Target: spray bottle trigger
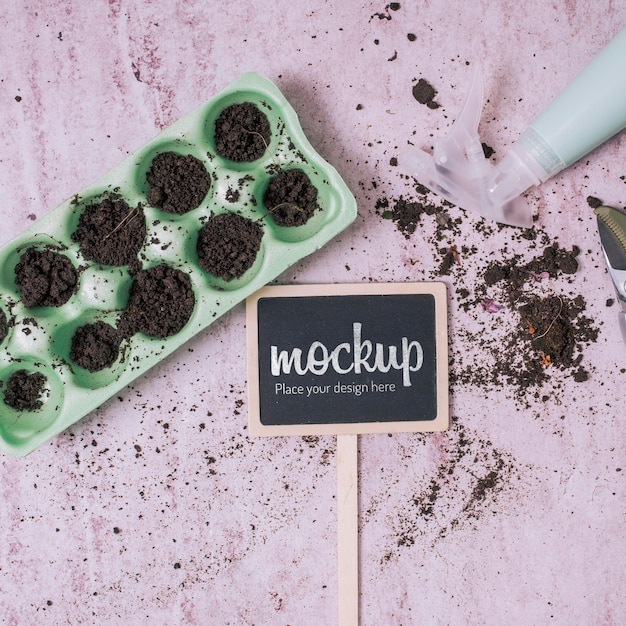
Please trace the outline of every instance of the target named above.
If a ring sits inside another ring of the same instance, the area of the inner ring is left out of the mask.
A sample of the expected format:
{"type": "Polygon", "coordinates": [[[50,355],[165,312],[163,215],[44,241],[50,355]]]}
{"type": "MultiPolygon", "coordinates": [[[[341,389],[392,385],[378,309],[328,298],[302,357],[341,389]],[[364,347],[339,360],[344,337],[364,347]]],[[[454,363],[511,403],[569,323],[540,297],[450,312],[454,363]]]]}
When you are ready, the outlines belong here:
{"type": "MultiPolygon", "coordinates": [[[[482,113],[483,97],[482,73],[480,65],[476,62],[470,88],[459,116],[453,124],[447,136],[437,140],[432,155],[416,148],[406,150],[403,156],[403,162],[414,173],[417,180],[432,191],[461,208],[475,212],[484,217],[512,225],[528,227],[532,222],[530,212],[524,200],[518,197],[501,199],[502,182],[507,183],[509,176],[504,176],[500,170],[486,159],[478,132],[478,127],[482,113]]],[[[518,194],[527,188],[518,189],[519,185],[513,185],[518,194]]]]}

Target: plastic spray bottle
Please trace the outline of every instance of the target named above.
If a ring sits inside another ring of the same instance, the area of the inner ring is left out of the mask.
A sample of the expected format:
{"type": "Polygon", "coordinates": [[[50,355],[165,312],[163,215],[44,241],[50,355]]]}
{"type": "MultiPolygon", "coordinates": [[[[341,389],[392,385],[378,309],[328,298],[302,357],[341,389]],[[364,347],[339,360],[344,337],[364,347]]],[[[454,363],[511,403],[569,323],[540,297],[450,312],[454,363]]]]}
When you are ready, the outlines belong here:
{"type": "Polygon", "coordinates": [[[423,185],[462,208],[475,211],[484,217],[515,226],[531,226],[533,214],[521,194],[533,185],[538,185],[574,163],[626,127],[626,28],[623,28],[527,128],[500,163],[494,165],[485,159],[478,133],[483,100],[481,71],[478,65],[462,111],[447,137],[438,140],[432,155],[414,147],[404,153],[403,163],[423,185]]]}

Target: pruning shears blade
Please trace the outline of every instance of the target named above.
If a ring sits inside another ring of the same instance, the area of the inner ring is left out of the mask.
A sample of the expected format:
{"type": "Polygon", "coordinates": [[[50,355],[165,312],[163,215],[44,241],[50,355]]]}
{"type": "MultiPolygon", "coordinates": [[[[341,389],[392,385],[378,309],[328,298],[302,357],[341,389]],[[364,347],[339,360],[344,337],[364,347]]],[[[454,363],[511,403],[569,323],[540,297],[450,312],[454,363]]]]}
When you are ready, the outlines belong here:
{"type": "Polygon", "coordinates": [[[613,207],[601,206],[594,210],[597,217],[600,239],[609,274],[613,282],[621,310],[618,314],[618,320],[624,343],[626,343],[626,213],[613,207]]]}

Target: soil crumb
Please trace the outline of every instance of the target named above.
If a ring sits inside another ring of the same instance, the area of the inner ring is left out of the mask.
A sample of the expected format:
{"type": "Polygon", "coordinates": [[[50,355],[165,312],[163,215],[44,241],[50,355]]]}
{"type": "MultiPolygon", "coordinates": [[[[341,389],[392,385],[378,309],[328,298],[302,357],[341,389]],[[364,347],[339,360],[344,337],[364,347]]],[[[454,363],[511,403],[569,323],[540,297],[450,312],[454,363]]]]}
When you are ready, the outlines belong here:
{"type": "Polygon", "coordinates": [[[300,226],[306,223],[320,207],[317,202],[318,193],[317,188],[313,185],[305,172],[297,168],[282,171],[272,178],[263,197],[263,203],[266,210],[277,225],[287,227],[300,226]]]}
{"type": "Polygon", "coordinates": [[[429,82],[422,78],[420,78],[416,84],[412,88],[413,97],[421,104],[425,105],[431,109],[437,109],[441,105],[434,100],[437,92],[429,82]]]}
{"type": "Polygon", "coordinates": [[[603,204],[601,200],[596,197],[590,195],[590,196],[587,197],[587,202],[589,207],[593,209],[599,208],[603,204]]]}
{"type": "Polygon", "coordinates": [[[439,241],[449,239],[450,231],[454,232],[461,222],[461,218],[452,219],[449,213],[449,208],[454,206],[447,202],[437,203],[431,199],[430,192],[424,185],[416,184],[414,189],[415,193],[411,198],[399,197],[391,200],[385,196],[381,196],[376,202],[375,207],[377,213],[385,219],[391,219],[395,224],[398,230],[404,235],[405,239],[409,240],[416,230],[425,216],[434,218],[436,230],[435,239],[439,241]]]}
{"type": "Polygon", "coordinates": [[[182,215],[198,207],[205,198],[210,188],[211,183],[209,174],[202,162],[193,155],[182,155],[170,151],[157,154],[153,160],[151,166],[146,175],[146,179],[150,186],[147,199],[149,205],[160,209],[168,213],[182,215]]]}
{"type": "Polygon", "coordinates": [[[72,240],[79,243],[82,255],[87,259],[103,265],[118,266],[137,265],[137,256],[144,242],[146,231],[145,218],[141,206],[130,208],[122,198],[110,196],[101,201],[87,206],[80,215],[78,226],[72,235],[72,240]]]}
{"type": "Polygon", "coordinates": [[[410,239],[411,235],[414,233],[421,218],[422,214],[432,214],[435,210],[433,205],[420,202],[417,200],[407,200],[401,195],[394,203],[392,209],[388,212],[389,203],[387,199],[379,200],[377,204],[377,210],[384,209],[383,217],[391,219],[395,222],[397,227],[404,235],[406,239],[410,239]]]}
{"type": "Polygon", "coordinates": [[[132,283],[127,306],[121,317],[118,328],[123,338],[139,332],[151,337],[163,339],[176,334],[183,328],[191,316],[195,305],[195,298],[190,279],[186,274],[165,264],[161,264],[137,273],[132,283]]]}
{"type": "Polygon", "coordinates": [[[251,162],[263,156],[270,142],[271,136],[270,125],[266,115],[250,102],[245,102],[228,106],[219,115],[215,123],[214,133],[216,150],[219,155],[227,159],[237,162],[251,162]]]}
{"type": "Polygon", "coordinates": [[[43,405],[42,397],[44,393],[47,380],[45,376],[39,372],[29,372],[25,370],[17,370],[8,378],[4,392],[4,402],[10,407],[18,411],[35,411],[41,408],[43,405]]]}
{"type": "Polygon", "coordinates": [[[492,147],[487,144],[483,142],[482,141],[482,145],[483,153],[486,159],[490,159],[495,153],[495,151],[492,147]]]}
{"type": "Polygon", "coordinates": [[[120,333],[112,326],[102,321],[98,321],[80,327],[76,330],[71,343],[70,357],[76,364],[93,373],[112,366],[119,356],[120,340],[120,333]]]}
{"type": "Polygon", "coordinates": [[[253,264],[260,248],[263,232],[259,224],[234,213],[225,213],[211,217],[199,232],[197,244],[198,261],[201,268],[207,272],[226,281],[241,277],[253,264]]]}
{"type": "Polygon", "coordinates": [[[19,286],[21,299],[25,307],[30,308],[39,306],[58,307],[66,303],[76,290],[78,279],[78,273],[67,257],[50,249],[40,250],[30,246],[21,256],[15,268],[15,282],[19,286]]]}

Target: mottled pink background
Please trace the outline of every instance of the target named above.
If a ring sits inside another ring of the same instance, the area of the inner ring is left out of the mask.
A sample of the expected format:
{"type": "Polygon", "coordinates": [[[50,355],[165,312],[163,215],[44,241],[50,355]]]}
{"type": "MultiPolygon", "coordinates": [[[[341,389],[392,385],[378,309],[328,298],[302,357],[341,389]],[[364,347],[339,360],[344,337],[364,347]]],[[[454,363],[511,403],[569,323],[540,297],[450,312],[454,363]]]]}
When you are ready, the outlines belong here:
{"type": "MultiPolygon", "coordinates": [[[[480,136],[501,155],[534,116],[626,22],[626,7],[620,2],[404,1],[396,12],[381,2],[228,2],[176,1],[5,2],[0,13],[0,189],[1,245],[56,205],[85,187],[172,122],[225,87],[243,71],[254,70],[274,81],[293,105],[313,146],[338,169],[357,198],[360,217],[341,237],[282,275],[278,283],[429,280],[440,257],[419,233],[409,240],[374,210],[379,195],[411,195],[405,173],[388,163],[409,138],[424,148],[446,131],[460,108],[475,59],[483,64],[486,100],[480,136]],[[437,89],[441,109],[432,110],[415,102],[410,87],[422,76],[437,89]]],[[[337,622],[335,464],[335,438],[249,440],[246,429],[247,413],[244,308],[242,304],[102,407],[24,459],[0,458],[0,621],[5,624],[191,624],[313,626],[337,622]]],[[[455,384],[450,400],[453,428],[445,434],[360,437],[361,623],[370,626],[424,624],[626,624],[624,523],[626,424],[624,406],[626,353],[609,300],[614,295],[601,257],[594,216],[584,200],[592,194],[617,207],[626,205],[626,147],[624,134],[529,195],[541,227],[565,248],[581,247],[580,269],[569,289],[582,295],[601,332],[583,354],[590,380],[579,384],[557,373],[527,407],[502,390],[455,384]],[[478,502],[471,496],[496,468],[499,478],[478,502]]],[[[458,307],[456,280],[454,273],[443,278],[450,291],[450,355],[479,363],[485,355],[466,337],[485,320],[480,309],[458,307]]],[[[480,253],[465,261],[464,274],[506,244],[512,254],[525,246],[506,229],[489,240],[477,233],[478,219],[451,208],[452,217],[463,216],[461,245],[477,246],[480,253]]]]}

